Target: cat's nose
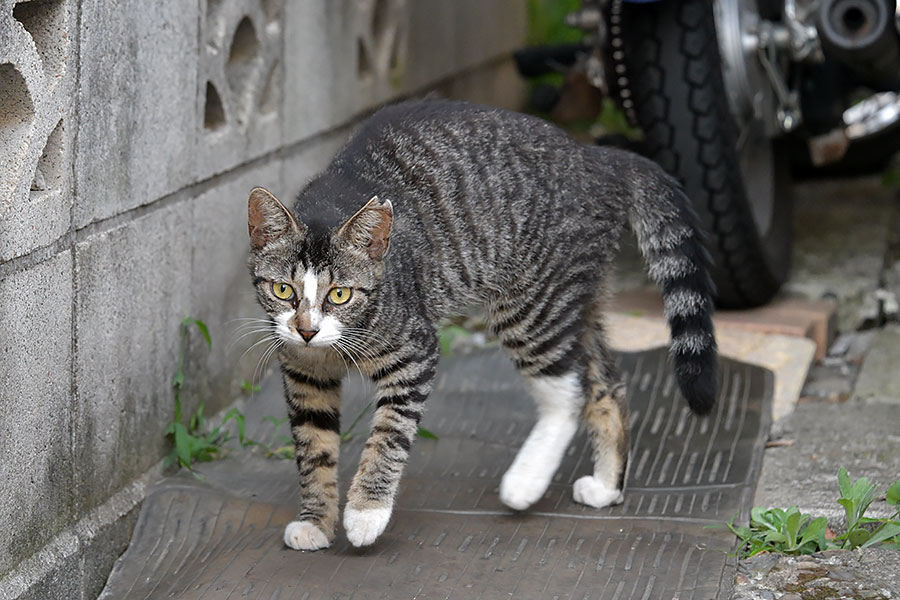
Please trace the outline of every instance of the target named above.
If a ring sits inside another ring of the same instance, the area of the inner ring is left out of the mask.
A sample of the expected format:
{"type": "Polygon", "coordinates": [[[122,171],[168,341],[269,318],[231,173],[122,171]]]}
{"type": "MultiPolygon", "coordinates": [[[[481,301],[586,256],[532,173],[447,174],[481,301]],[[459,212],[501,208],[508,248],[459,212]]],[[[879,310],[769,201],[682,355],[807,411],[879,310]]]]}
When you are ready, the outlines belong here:
{"type": "Polygon", "coordinates": [[[299,333],[307,343],[318,333],[318,330],[303,330],[298,330],[299,333]]]}

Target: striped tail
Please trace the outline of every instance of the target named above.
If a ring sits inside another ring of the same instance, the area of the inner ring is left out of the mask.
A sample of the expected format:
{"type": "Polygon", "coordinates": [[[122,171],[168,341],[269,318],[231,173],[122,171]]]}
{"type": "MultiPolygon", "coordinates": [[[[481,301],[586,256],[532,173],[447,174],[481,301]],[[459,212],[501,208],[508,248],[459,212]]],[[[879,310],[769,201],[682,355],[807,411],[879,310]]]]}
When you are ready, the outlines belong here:
{"type": "Polygon", "coordinates": [[[650,277],[663,291],[664,311],[671,330],[670,350],[679,387],[693,412],[700,415],[708,414],[714,406],[717,386],[717,349],[712,321],[714,285],[708,271],[711,259],[703,245],[697,217],[680,185],[658,168],[653,168],[651,181],[644,179],[633,197],[634,202],[629,208],[629,219],[637,236],[640,249],[647,264],[650,277]]]}

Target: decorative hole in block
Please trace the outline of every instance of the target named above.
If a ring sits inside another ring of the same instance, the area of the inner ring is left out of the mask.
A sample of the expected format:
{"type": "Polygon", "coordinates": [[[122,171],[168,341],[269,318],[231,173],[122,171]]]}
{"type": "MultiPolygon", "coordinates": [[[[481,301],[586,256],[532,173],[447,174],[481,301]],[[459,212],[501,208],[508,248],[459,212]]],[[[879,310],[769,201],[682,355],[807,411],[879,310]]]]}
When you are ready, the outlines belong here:
{"type": "Polygon", "coordinates": [[[223,104],[220,96],[214,85],[211,82],[207,82],[205,95],[204,116],[204,128],[208,130],[216,130],[225,125],[226,119],[223,104]]]}
{"type": "Polygon", "coordinates": [[[65,170],[64,134],[63,122],[61,119],[49,135],[41,156],[38,162],[31,188],[32,194],[59,191],[62,187],[62,181],[65,170]]]}
{"type": "Polygon", "coordinates": [[[405,55],[406,34],[403,16],[405,12],[405,0],[359,0],[360,18],[357,24],[357,77],[361,83],[370,84],[374,81],[378,85],[385,83],[397,86],[402,84],[403,66],[405,55]]]}
{"type": "Polygon", "coordinates": [[[252,22],[248,17],[244,17],[239,23],[233,36],[228,58],[225,69],[226,78],[233,98],[236,111],[235,118],[240,125],[246,124],[248,115],[254,95],[253,85],[258,79],[258,70],[261,66],[260,43],[252,22]]]}
{"type": "Polygon", "coordinates": [[[260,97],[259,109],[262,114],[270,114],[276,111],[278,102],[277,95],[277,83],[280,78],[280,64],[276,60],[271,67],[266,78],[266,82],[260,97]]]}
{"type": "Polygon", "coordinates": [[[17,185],[19,170],[27,154],[31,136],[31,130],[34,118],[34,106],[24,78],[11,63],[0,64],[0,199],[10,198],[17,185]]]}
{"type": "Polygon", "coordinates": [[[372,12],[371,29],[372,37],[376,42],[381,40],[385,34],[388,28],[389,20],[390,8],[388,0],[375,0],[374,6],[372,12]]]}
{"type": "Polygon", "coordinates": [[[49,89],[53,89],[64,73],[68,42],[65,7],[62,0],[33,0],[29,2],[20,2],[13,7],[13,17],[22,24],[33,40],[41,60],[43,70],[49,89]]]}

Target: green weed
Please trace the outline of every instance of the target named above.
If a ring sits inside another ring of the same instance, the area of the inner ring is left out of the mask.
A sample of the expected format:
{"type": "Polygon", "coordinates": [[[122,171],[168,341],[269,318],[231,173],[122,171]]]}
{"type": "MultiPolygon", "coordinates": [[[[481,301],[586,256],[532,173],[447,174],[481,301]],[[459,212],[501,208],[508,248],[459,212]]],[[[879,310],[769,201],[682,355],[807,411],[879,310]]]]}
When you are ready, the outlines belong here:
{"type": "Polygon", "coordinates": [[[847,528],[845,533],[830,540],[826,535],[827,523],[824,517],[814,518],[800,512],[796,505],[785,509],[756,507],[752,509],[749,526],[734,526],[733,519],[724,525],[739,538],[738,557],[747,558],[763,552],[776,552],[786,554],[807,554],[830,549],[851,549],[874,546],[880,544],[891,544],[900,548],[900,481],[895,482],[886,490],[885,499],[895,510],[888,519],[871,518],[863,516],[876,496],[876,485],[870,483],[867,478],[861,477],[851,484],[847,471],[842,467],[838,474],[838,485],[841,496],[837,501],[844,509],[847,528]]]}
{"type": "Polygon", "coordinates": [[[184,364],[185,352],[190,329],[193,325],[201,333],[209,349],[213,346],[208,328],[204,322],[187,316],[180,324],[179,362],[172,381],[175,399],[175,408],[173,420],[165,430],[165,434],[173,443],[173,447],[164,464],[168,466],[175,463],[192,471],[192,465],[197,462],[211,461],[225,453],[225,446],[232,438],[227,425],[232,421],[236,427],[240,446],[246,446],[252,443],[245,437],[244,416],[236,407],[229,411],[218,425],[211,427],[203,414],[202,402],[190,417],[187,424],[182,423],[182,415],[181,392],[185,382],[184,364]]]}
{"type": "Polygon", "coordinates": [[[250,395],[254,393],[258,393],[261,389],[259,385],[252,384],[250,381],[243,380],[240,385],[241,389],[245,394],[250,395]]]}
{"type": "Polygon", "coordinates": [[[440,329],[439,334],[439,340],[442,355],[449,356],[453,354],[453,346],[456,339],[469,337],[473,334],[465,328],[455,324],[448,324],[440,329]]]}
{"type": "Polygon", "coordinates": [[[271,416],[265,416],[262,421],[271,423],[273,427],[273,432],[267,441],[255,444],[263,450],[267,458],[293,459],[295,451],[293,441],[290,435],[279,433],[279,429],[288,421],[288,417],[278,418],[271,416]]]}

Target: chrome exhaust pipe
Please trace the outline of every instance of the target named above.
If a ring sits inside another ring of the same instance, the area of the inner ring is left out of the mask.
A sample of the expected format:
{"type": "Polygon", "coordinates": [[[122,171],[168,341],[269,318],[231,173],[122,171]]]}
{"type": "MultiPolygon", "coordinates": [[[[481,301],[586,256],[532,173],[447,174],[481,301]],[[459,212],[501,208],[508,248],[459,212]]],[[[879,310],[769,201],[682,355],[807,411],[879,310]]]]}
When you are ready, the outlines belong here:
{"type": "Polygon", "coordinates": [[[900,34],[896,25],[897,9],[897,0],[823,0],[820,6],[817,28],[823,49],[826,55],[843,63],[861,76],[870,85],[891,87],[900,82],[900,34]]]}

